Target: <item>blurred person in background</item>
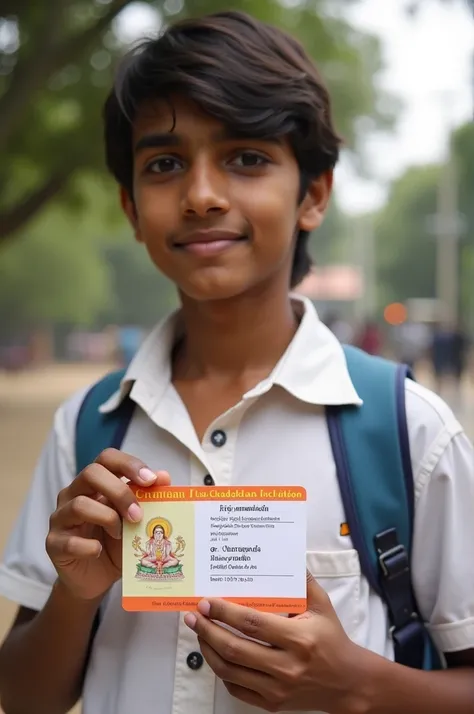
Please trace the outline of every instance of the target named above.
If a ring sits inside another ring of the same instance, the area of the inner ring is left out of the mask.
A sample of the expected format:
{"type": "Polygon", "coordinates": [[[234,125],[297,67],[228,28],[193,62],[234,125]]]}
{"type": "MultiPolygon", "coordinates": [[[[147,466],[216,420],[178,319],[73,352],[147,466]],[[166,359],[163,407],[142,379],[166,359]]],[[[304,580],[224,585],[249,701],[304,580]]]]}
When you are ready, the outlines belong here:
{"type": "MultiPolygon", "coordinates": [[[[115,392],[101,405],[101,413],[114,414],[125,404],[134,408],[120,448],[104,449],[77,474],[75,423],[87,391],[76,394],[60,407],[36,470],[27,500],[9,541],[0,571],[0,592],[20,605],[17,617],[0,651],[0,695],[5,713],[65,714],[82,695],[85,714],[190,714],[251,714],[257,710],[327,712],[331,714],[471,714],[474,697],[474,562],[472,558],[474,482],[472,448],[448,407],[431,392],[408,380],[405,389],[413,474],[424,474],[416,504],[412,566],[418,606],[451,670],[429,673],[396,662],[392,628],[382,597],[370,588],[349,534],[341,533],[344,511],[326,419],[327,406],[363,408],[339,341],[320,320],[310,300],[289,295],[310,269],[308,236],[321,225],[328,206],[341,141],[333,125],[329,95],[319,73],[299,43],[281,31],[241,13],[229,11],[169,26],[158,39],[147,41],[124,61],[104,112],[107,164],[120,186],[122,206],[138,241],[145,245],[153,265],[176,284],[182,308],[154,328],[133,359],[115,392]],[[196,612],[124,612],[122,605],[122,520],[138,524],[144,515],[128,483],[162,486],[174,484],[304,486],[309,494],[307,612],[295,619],[263,613],[222,600],[201,601],[196,612]]],[[[373,326],[371,339],[361,344],[372,353],[379,352],[379,334],[373,326]]]]}
{"type": "Polygon", "coordinates": [[[394,333],[393,344],[397,357],[402,363],[406,364],[414,371],[417,365],[422,359],[427,357],[430,348],[431,336],[430,328],[425,324],[412,321],[407,321],[401,325],[395,327],[393,331],[394,333]]]}
{"type": "Polygon", "coordinates": [[[462,380],[466,370],[468,363],[470,345],[470,341],[466,331],[461,324],[458,324],[453,335],[453,373],[458,391],[460,390],[462,380]]]}
{"type": "Polygon", "coordinates": [[[382,334],[378,323],[374,320],[367,320],[359,332],[356,342],[358,347],[371,355],[380,355],[383,343],[382,334]]]}
{"type": "Polygon", "coordinates": [[[350,322],[337,314],[330,314],[326,316],[325,323],[342,344],[352,344],[354,339],[355,331],[350,322]]]}
{"type": "Polygon", "coordinates": [[[439,323],[434,326],[431,345],[431,358],[437,386],[437,390],[441,395],[451,385],[454,389],[453,397],[458,403],[461,395],[461,383],[467,364],[469,349],[469,339],[460,324],[439,323]]]}

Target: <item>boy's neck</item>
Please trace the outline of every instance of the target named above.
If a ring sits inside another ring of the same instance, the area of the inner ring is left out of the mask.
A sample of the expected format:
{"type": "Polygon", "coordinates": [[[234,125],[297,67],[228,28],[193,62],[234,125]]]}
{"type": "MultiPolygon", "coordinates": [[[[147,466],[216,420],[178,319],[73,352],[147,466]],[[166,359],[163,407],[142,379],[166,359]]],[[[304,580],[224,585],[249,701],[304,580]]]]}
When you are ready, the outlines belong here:
{"type": "Polygon", "coordinates": [[[211,377],[237,378],[248,372],[269,374],[291,342],[298,325],[288,291],[263,291],[258,295],[240,296],[234,299],[211,302],[195,302],[182,295],[182,315],[184,322],[185,339],[175,361],[175,377],[185,376],[186,380],[211,377]]]}

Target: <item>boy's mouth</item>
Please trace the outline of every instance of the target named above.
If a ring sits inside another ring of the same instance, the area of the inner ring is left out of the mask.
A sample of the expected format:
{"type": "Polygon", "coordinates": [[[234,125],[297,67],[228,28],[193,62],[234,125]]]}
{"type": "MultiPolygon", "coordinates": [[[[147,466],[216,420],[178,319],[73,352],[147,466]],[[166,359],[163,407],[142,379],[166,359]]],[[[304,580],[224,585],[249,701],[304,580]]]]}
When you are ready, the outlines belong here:
{"type": "Polygon", "coordinates": [[[189,234],[173,244],[175,248],[200,256],[208,256],[215,255],[235,246],[236,244],[247,240],[247,236],[237,232],[224,230],[201,230],[189,234]]]}

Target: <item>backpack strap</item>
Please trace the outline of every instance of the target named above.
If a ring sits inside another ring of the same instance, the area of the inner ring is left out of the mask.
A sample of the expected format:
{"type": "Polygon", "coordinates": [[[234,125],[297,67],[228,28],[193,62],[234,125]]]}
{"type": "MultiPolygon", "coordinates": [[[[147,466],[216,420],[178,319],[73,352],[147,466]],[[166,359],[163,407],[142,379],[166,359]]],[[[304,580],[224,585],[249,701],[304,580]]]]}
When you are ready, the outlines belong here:
{"type": "Polygon", "coordinates": [[[107,375],[93,385],[84,398],[77,417],[76,426],[75,452],[76,456],[76,473],[80,473],[88,464],[92,463],[103,450],[110,447],[119,449],[121,445],[133,414],[134,404],[128,397],[112,413],[102,414],[98,408],[119,389],[126,370],[118,370],[107,375]]]}
{"type": "MultiPolygon", "coordinates": [[[[107,414],[102,414],[98,408],[119,389],[126,370],[122,369],[108,374],[92,386],[85,396],[79,410],[76,421],[75,447],[76,465],[76,473],[79,474],[88,464],[92,463],[103,450],[110,447],[120,449],[125,435],[133,415],[135,404],[131,399],[125,398],[115,410],[107,414]]],[[[93,644],[101,622],[101,608],[100,606],[93,620],[85,661],[84,672],[85,677],[92,652],[93,644]]]]}
{"type": "Polygon", "coordinates": [[[373,357],[353,347],[345,346],[344,350],[350,375],[358,394],[364,402],[363,406],[328,407],[327,421],[340,489],[353,543],[358,552],[363,572],[373,590],[383,599],[388,609],[396,661],[414,668],[433,668],[427,657],[428,637],[413,594],[410,565],[414,515],[414,487],[405,406],[405,380],[412,376],[408,368],[377,357],[373,357]]]}

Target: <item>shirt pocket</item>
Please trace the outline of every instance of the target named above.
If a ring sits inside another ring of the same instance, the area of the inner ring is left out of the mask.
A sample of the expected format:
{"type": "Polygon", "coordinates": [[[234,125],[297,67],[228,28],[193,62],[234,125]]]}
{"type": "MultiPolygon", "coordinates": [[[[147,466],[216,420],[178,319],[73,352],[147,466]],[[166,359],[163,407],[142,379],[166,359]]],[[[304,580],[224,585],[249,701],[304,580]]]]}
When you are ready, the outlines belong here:
{"type": "Polygon", "coordinates": [[[358,631],[363,618],[361,596],[361,571],[358,553],[355,549],[340,551],[307,551],[306,557],[308,570],[319,584],[327,593],[337,614],[340,621],[349,637],[357,642],[358,637],[358,631]]]}

